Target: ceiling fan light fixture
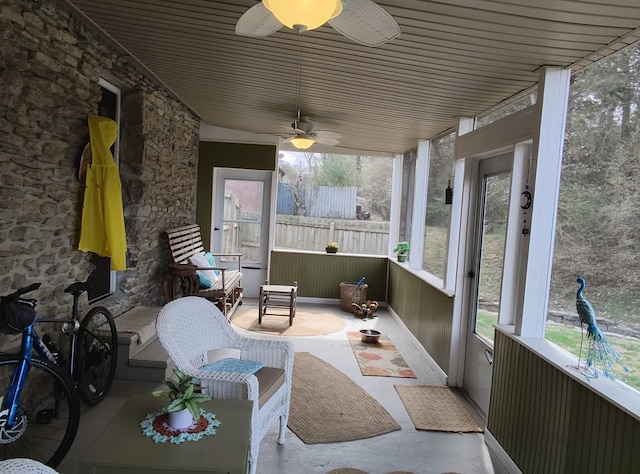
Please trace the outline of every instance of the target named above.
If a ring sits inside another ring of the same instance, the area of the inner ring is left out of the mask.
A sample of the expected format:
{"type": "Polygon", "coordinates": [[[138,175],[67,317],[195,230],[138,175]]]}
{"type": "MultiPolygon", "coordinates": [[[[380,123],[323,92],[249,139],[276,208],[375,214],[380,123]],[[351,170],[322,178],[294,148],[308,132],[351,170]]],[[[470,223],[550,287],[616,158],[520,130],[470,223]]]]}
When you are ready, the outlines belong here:
{"type": "Polygon", "coordinates": [[[281,23],[290,28],[300,31],[312,30],[321,26],[329,20],[335,17],[341,13],[343,6],[341,0],[262,0],[264,5],[281,23]]]}
{"type": "Polygon", "coordinates": [[[297,137],[292,138],[289,140],[290,142],[295,148],[300,149],[307,149],[312,146],[315,142],[316,141],[311,138],[301,136],[297,136],[297,137]]]}

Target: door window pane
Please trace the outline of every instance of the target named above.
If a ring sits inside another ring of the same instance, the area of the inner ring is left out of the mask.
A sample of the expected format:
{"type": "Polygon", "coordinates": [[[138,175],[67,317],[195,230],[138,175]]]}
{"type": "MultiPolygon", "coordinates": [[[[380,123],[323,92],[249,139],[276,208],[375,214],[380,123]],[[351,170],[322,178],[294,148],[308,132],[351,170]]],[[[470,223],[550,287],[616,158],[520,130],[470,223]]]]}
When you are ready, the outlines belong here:
{"type": "Polygon", "coordinates": [[[510,173],[484,177],[484,204],[481,214],[482,219],[479,246],[479,260],[477,279],[477,309],[475,325],[475,332],[493,343],[494,335],[493,325],[497,323],[500,306],[500,293],[502,284],[503,262],[509,202],[509,193],[511,177],[510,173]]]}
{"type": "Polygon", "coordinates": [[[243,262],[260,262],[260,245],[262,237],[262,221],[263,189],[264,184],[262,181],[225,179],[223,221],[222,253],[241,253],[243,262]]]}

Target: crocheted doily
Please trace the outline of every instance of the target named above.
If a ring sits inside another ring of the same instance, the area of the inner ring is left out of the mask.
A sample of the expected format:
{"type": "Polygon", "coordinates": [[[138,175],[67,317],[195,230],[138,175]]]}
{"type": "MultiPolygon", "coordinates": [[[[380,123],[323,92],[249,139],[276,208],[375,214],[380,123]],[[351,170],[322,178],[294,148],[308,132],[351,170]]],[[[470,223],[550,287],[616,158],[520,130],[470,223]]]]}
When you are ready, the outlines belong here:
{"type": "Polygon", "coordinates": [[[216,419],[215,414],[206,412],[200,407],[200,417],[197,422],[184,429],[178,430],[168,425],[168,414],[165,409],[152,413],[148,414],[140,424],[144,435],[151,437],[155,443],[163,443],[168,441],[174,444],[179,444],[185,441],[196,441],[207,435],[215,435],[216,431],[216,427],[220,425],[220,421],[216,419]]]}

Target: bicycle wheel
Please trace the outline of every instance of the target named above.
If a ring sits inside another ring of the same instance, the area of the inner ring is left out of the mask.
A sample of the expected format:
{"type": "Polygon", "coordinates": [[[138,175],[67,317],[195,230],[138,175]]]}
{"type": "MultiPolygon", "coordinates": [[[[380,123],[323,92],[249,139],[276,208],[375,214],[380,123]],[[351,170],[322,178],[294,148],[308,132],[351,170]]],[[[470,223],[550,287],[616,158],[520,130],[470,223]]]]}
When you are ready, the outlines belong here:
{"type": "Polygon", "coordinates": [[[76,365],[77,389],[82,400],[91,405],[95,405],[105,398],[112,384],[115,374],[117,360],[118,338],[114,319],[108,310],[103,307],[95,307],[90,310],[83,320],[77,338],[76,365]]]}
{"type": "MultiPolygon", "coordinates": [[[[33,358],[19,398],[19,406],[14,426],[8,426],[8,408],[0,410],[0,460],[15,458],[30,458],[53,467],[57,466],[67,453],[75,438],[80,418],[80,401],[71,380],[61,369],[39,359],[33,358]]],[[[14,355],[0,357],[0,397],[4,398],[8,394],[14,372],[19,362],[14,355]]]]}

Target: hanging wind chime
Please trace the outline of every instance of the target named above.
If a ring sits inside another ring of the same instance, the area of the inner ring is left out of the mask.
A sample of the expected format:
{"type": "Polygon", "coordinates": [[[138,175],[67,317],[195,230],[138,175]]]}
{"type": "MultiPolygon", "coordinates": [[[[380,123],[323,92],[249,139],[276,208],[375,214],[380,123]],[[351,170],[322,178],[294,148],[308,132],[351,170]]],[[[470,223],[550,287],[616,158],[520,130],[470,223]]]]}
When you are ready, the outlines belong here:
{"type": "Polygon", "coordinates": [[[531,158],[529,161],[529,166],[527,170],[527,176],[526,180],[525,189],[521,194],[521,201],[520,206],[523,211],[523,220],[522,235],[528,236],[530,232],[530,224],[527,220],[527,211],[531,208],[532,204],[532,195],[529,189],[529,181],[531,166],[531,158]]]}

